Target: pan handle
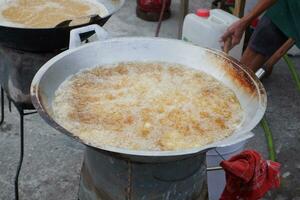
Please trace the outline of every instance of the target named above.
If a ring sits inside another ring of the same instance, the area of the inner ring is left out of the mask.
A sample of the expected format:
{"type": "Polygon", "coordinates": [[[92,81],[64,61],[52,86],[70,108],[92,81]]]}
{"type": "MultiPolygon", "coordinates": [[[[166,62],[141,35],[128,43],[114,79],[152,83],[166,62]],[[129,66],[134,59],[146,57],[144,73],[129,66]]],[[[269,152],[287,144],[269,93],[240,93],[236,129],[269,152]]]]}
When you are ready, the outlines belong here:
{"type": "Polygon", "coordinates": [[[95,32],[98,40],[103,40],[107,39],[109,35],[107,31],[103,28],[98,25],[95,24],[87,26],[78,28],[71,30],[70,35],[69,45],[69,49],[72,49],[81,46],[81,41],[82,43],[80,36],[81,34],[89,32],[95,32]]]}
{"type": "Polygon", "coordinates": [[[76,26],[87,23],[93,24],[102,19],[99,15],[95,14],[86,16],[78,17],[77,17],[73,19],[69,19],[61,22],[56,25],[55,28],[61,28],[73,26],[76,26]]]}
{"type": "Polygon", "coordinates": [[[274,65],[282,58],[295,43],[295,42],[296,41],[291,38],[289,38],[275,53],[271,56],[263,66],[256,71],[256,76],[260,79],[262,79],[266,73],[271,71],[273,66],[274,65]]]}
{"type": "MultiPolygon", "coordinates": [[[[296,41],[291,38],[289,38],[272,56],[268,59],[264,65],[255,72],[255,75],[260,79],[262,79],[266,74],[267,73],[271,71],[273,66],[274,65],[280,60],[295,43],[295,42],[296,41]]],[[[224,43],[224,45],[223,50],[227,55],[231,47],[231,38],[228,38],[224,43]]]]}

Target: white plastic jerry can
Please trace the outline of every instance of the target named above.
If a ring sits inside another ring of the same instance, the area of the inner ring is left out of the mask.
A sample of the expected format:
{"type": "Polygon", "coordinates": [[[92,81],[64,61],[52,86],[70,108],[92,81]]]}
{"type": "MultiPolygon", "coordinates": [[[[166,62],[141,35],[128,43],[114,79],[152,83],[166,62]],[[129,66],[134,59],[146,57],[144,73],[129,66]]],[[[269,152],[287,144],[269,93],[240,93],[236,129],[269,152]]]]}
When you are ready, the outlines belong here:
{"type": "MultiPolygon", "coordinates": [[[[230,25],[240,19],[224,11],[219,9],[214,9],[210,10],[206,9],[198,9],[196,14],[191,13],[186,16],[184,21],[182,39],[185,41],[190,42],[197,45],[218,50],[222,50],[222,43],[220,43],[220,39],[230,25]]],[[[232,49],[229,53],[231,56],[239,60],[240,60],[243,48],[244,36],[243,36],[240,43],[232,49]]]]}

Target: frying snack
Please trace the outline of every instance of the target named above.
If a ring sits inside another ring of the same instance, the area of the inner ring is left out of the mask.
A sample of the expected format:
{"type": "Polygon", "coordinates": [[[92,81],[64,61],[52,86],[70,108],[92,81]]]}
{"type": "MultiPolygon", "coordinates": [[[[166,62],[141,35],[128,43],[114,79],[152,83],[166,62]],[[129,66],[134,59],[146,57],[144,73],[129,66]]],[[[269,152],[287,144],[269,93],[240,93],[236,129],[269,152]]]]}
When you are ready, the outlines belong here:
{"type": "Polygon", "coordinates": [[[111,146],[139,150],[178,150],[199,147],[227,137],[232,134],[242,121],[243,117],[243,112],[239,102],[233,91],[211,76],[203,72],[180,65],[168,63],[151,63],[136,62],[132,63],[121,63],[114,65],[102,66],[82,71],[63,82],[57,90],[53,104],[54,117],[57,122],[84,141],[100,147],[111,146]]]}

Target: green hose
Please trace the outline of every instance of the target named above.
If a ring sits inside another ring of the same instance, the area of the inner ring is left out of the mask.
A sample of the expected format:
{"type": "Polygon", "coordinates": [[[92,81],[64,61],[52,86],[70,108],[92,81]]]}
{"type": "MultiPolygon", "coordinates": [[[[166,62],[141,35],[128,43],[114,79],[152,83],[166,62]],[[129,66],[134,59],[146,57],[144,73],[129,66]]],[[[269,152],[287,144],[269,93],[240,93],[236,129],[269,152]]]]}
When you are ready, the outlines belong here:
{"type": "Polygon", "coordinates": [[[283,58],[287,64],[290,71],[293,79],[295,82],[297,88],[300,93],[300,79],[295,66],[291,59],[286,55],[284,55],[283,58]]]}
{"type": "Polygon", "coordinates": [[[264,131],[267,142],[269,155],[269,159],[273,161],[276,161],[276,153],[274,144],[273,140],[273,136],[271,130],[265,117],[261,120],[260,124],[262,127],[264,131]]]}
{"type": "MultiPolygon", "coordinates": [[[[265,117],[261,120],[261,122],[260,123],[264,131],[267,142],[268,149],[269,155],[269,159],[273,161],[276,161],[276,153],[274,144],[273,140],[273,136],[271,130],[265,117]]],[[[295,66],[291,59],[286,55],[284,55],[283,58],[287,64],[290,71],[293,79],[299,92],[300,92],[300,79],[295,66]]]]}

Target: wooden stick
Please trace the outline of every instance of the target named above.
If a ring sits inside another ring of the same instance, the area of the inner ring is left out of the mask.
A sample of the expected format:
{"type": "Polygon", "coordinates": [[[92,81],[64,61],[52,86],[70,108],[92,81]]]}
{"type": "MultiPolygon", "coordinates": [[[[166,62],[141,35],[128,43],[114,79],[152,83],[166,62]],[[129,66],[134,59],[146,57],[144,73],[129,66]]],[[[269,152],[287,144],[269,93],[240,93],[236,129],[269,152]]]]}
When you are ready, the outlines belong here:
{"type": "Polygon", "coordinates": [[[247,2],[244,0],[235,0],[235,7],[233,13],[234,15],[240,18],[243,17],[244,13],[245,3],[247,2]]]}
{"type": "Polygon", "coordinates": [[[295,43],[295,41],[291,38],[289,38],[273,55],[268,59],[264,66],[264,69],[268,72],[270,72],[271,71],[273,66],[284,56],[287,52],[295,43]]]}
{"type": "Polygon", "coordinates": [[[228,37],[224,43],[224,45],[223,49],[224,53],[228,54],[231,49],[232,43],[231,37],[229,37],[229,39],[228,37]]]}

